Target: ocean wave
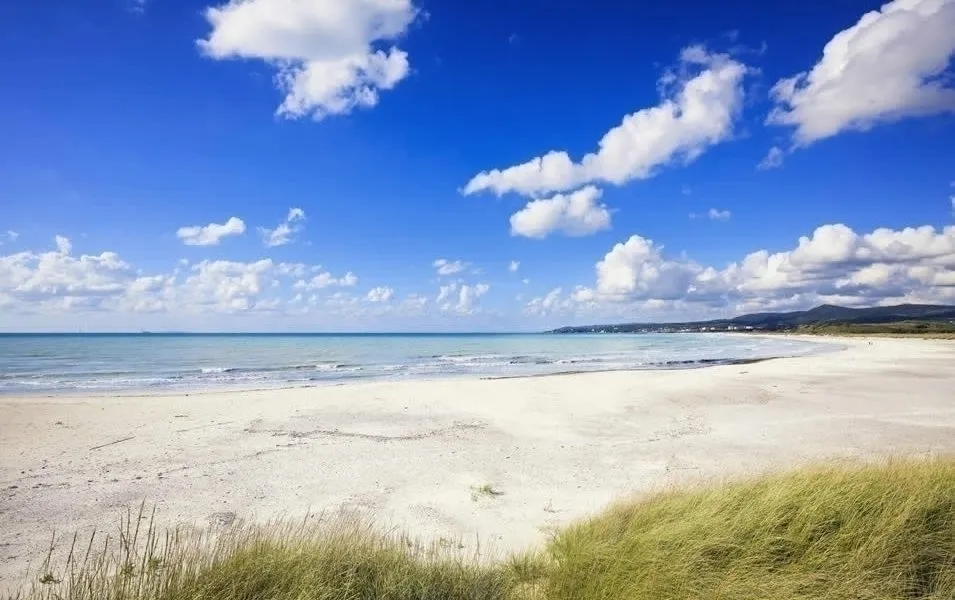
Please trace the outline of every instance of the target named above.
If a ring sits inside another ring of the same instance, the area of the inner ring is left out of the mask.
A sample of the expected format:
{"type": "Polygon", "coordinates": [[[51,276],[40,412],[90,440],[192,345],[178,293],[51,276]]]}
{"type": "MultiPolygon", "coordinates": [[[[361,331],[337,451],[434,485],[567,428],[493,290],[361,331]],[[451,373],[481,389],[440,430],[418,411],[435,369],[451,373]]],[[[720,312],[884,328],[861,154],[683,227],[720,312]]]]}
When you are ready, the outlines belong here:
{"type": "Polygon", "coordinates": [[[531,365],[535,364],[539,365],[552,364],[555,360],[539,355],[481,354],[444,354],[426,357],[442,363],[466,367],[471,366],[479,367],[513,365],[519,365],[526,364],[531,365]]]}
{"type": "Polygon", "coordinates": [[[231,368],[219,367],[208,367],[206,368],[202,368],[198,371],[202,374],[217,374],[230,372],[231,368]]]}
{"type": "Polygon", "coordinates": [[[203,375],[238,374],[270,373],[304,371],[327,371],[350,370],[361,370],[362,366],[357,364],[334,362],[319,362],[315,363],[271,366],[253,367],[204,367],[194,372],[203,375]]]}
{"type": "Polygon", "coordinates": [[[540,356],[515,356],[508,359],[508,364],[513,365],[542,365],[553,364],[555,360],[540,356]]]}
{"type": "Polygon", "coordinates": [[[576,358],[559,359],[556,364],[566,365],[581,364],[601,364],[605,363],[610,362],[608,359],[595,357],[593,358],[576,358]]]}
{"type": "Polygon", "coordinates": [[[508,355],[500,354],[445,354],[441,355],[433,355],[430,358],[446,362],[464,364],[475,364],[501,362],[508,360],[508,355]]]}

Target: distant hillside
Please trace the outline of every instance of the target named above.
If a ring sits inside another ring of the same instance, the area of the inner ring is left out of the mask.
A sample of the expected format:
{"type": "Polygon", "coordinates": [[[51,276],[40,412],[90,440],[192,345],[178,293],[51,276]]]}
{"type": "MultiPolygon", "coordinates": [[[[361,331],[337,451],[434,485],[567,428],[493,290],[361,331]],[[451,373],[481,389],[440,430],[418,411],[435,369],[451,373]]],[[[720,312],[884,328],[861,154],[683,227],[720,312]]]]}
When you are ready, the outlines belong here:
{"type": "Polygon", "coordinates": [[[863,308],[852,308],[829,305],[823,305],[804,311],[747,314],[730,319],[690,322],[660,323],[635,323],[563,327],[552,331],[552,333],[591,333],[598,332],[613,333],[697,331],[771,330],[786,330],[808,325],[829,324],[884,324],[905,321],[955,321],[955,306],[903,304],[895,306],[863,308]]]}

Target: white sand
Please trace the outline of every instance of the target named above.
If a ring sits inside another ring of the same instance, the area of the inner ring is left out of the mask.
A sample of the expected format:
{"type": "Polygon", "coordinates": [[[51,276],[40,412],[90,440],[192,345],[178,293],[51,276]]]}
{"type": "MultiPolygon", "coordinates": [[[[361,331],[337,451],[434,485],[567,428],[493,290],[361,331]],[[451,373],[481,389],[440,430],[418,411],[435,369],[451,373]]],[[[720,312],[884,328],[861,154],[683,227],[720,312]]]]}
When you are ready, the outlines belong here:
{"type": "Polygon", "coordinates": [[[423,536],[448,535],[501,550],[521,548],[543,540],[552,527],[595,511],[622,496],[683,481],[757,472],[820,458],[955,452],[955,342],[887,339],[849,339],[846,351],[747,365],[676,371],[599,373],[521,379],[375,383],[288,390],[110,397],[0,398],[0,584],[10,585],[31,562],[36,566],[51,533],[116,526],[119,513],[129,505],[156,504],[164,521],[208,523],[214,513],[232,512],[247,520],[345,507],[367,511],[382,523],[398,525],[423,536]],[[487,483],[504,495],[472,499],[472,488],[487,483]]]}

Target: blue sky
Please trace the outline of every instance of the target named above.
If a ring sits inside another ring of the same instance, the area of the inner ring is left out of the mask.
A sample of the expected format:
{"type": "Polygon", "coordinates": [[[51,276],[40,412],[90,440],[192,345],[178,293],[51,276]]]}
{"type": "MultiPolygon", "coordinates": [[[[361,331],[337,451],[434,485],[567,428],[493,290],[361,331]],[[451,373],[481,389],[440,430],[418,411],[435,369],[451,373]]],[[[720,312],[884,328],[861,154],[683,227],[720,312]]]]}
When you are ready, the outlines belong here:
{"type": "Polygon", "coordinates": [[[955,45],[955,0],[783,4],[684,2],[649,7],[642,3],[549,1],[427,2],[407,0],[251,0],[214,3],[178,0],[80,0],[68,3],[7,3],[0,7],[0,75],[6,83],[0,102],[0,303],[0,329],[465,330],[537,329],[566,323],[699,318],[756,310],[802,308],[825,301],[851,305],[955,301],[955,105],[951,61],[955,45]]]}

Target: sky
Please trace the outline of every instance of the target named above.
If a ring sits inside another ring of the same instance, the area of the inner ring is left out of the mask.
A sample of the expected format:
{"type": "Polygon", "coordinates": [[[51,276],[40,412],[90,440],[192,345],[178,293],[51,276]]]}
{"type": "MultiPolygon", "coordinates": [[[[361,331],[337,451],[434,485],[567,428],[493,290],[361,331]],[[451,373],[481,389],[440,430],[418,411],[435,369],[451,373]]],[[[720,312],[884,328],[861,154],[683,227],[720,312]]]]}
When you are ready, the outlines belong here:
{"type": "Polygon", "coordinates": [[[660,3],[564,0],[58,0],[0,4],[0,260],[0,331],[534,331],[567,324],[719,318],[754,311],[804,309],[823,303],[864,306],[917,302],[955,304],[955,0],[917,0],[774,3],[734,0],[660,3]]]}

